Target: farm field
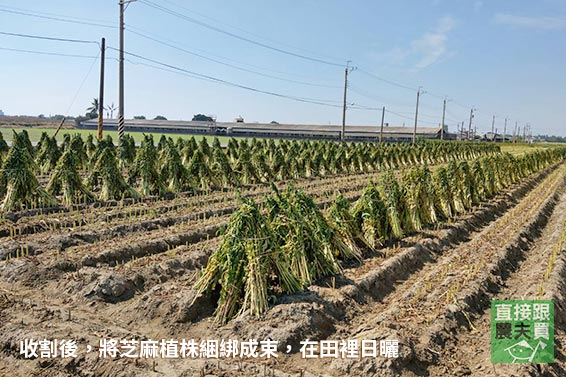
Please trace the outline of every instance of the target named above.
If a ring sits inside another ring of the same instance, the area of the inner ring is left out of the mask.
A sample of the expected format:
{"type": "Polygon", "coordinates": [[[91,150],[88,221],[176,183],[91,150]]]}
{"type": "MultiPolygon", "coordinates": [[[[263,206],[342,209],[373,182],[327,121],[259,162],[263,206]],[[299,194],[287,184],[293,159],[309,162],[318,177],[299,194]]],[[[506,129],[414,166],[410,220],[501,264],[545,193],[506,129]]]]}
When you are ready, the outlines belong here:
{"type": "MultiPolygon", "coordinates": [[[[70,136],[77,134],[86,139],[90,135],[96,138],[97,136],[97,130],[74,129],[64,128],[59,131],[57,138],[58,141],[62,141],[67,133],[70,136]]],[[[48,128],[36,127],[27,127],[25,128],[29,134],[29,137],[32,142],[38,142],[45,131],[50,136],[54,135],[56,131],[56,126],[48,128]]],[[[0,126],[0,133],[2,133],[4,140],[11,142],[13,137],[13,131],[19,132],[24,128],[17,128],[0,126]]],[[[199,135],[177,134],[163,134],[167,137],[189,139],[194,136],[194,137],[198,142],[204,137],[199,135]]],[[[143,139],[143,133],[139,132],[131,132],[130,134],[138,145],[143,139]]],[[[119,139],[117,131],[104,130],[104,136],[109,135],[115,140],[119,139]]],[[[225,144],[230,138],[220,136],[219,139],[222,144],[225,144]]],[[[155,138],[160,137],[162,134],[153,134],[155,138]]]]}
{"type": "Polygon", "coordinates": [[[109,138],[97,143],[86,135],[61,137],[61,147],[47,133],[34,148],[31,134],[19,133],[10,148],[0,144],[2,171],[0,182],[2,220],[0,224],[0,376],[355,376],[566,375],[564,313],[556,310],[555,364],[494,366],[490,361],[489,307],[492,299],[551,298],[557,307],[564,307],[566,268],[566,149],[559,146],[503,146],[480,143],[426,143],[414,145],[388,145],[227,139],[225,149],[218,140],[153,138],[145,135],[137,148],[133,137],[117,148],[109,138]],[[99,357],[98,351],[87,352],[87,345],[97,348],[101,339],[195,339],[198,348],[202,340],[278,340],[278,358],[155,358],[99,357]],[[303,358],[300,342],[306,340],[399,340],[399,358],[303,358]],[[24,339],[76,339],[79,349],[78,358],[24,359],[19,352],[20,342],[24,339]]]}

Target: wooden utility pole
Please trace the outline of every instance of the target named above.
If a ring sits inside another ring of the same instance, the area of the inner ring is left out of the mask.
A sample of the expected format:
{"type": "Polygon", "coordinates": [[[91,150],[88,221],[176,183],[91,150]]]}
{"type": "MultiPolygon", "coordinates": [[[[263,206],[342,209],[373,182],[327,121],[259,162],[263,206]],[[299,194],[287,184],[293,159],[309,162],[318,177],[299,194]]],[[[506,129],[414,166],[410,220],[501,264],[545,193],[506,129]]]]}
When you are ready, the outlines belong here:
{"type": "Polygon", "coordinates": [[[347,101],[347,88],[349,65],[350,61],[348,61],[345,69],[344,86],[343,107],[342,121],[341,140],[345,140],[346,115],[347,101]]]}
{"type": "Polygon", "coordinates": [[[445,139],[444,138],[444,127],[445,121],[446,103],[447,102],[446,98],[444,98],[443,105],[442,123],[441,124],[441,140],[445,139]]]}
{"type": "Polygon", "coordinates": [[[101,43],[101,55],[100,78],[99,98],[98,105],[99,103],[98,115],[98,140],[102,140],[103,136],[103,128],[104,106],[104,92],[105,58],[105,38],[102,38],[101,43]]]}
{"type": "Polygon", "coordinates": [[[54,132],[53,138],[57,138],[56,137],[58,133],[62,127],[66,120],[66,116],[64,116],[57,128],[55,134],[54,132]]]}
{"type": "Polygon", "coordinates": [[[513,134],[513,143],[516,143],[517,131],[518,122],[516,120],[513,134]]]}
{"type": "Polygon", "coordinates": [[[470,113],[469,121],[468,134],[468,139],[470,139],[471,132],[472,128],[472,120],[474,116],[474,108],[471,108],[470,113]]]}
{"type": "Polygon", "coordinates": [[[494,143],[495,141],[494,127],[495,121],[495,117],[497,116],[493,115],[492,120],[492,125],[491,130],[493,141],[494,143]]]}
{"type": "Polygon", "coordinates": [[[530,125],[528,122],[523,128],[523,142],[526,142],[527,128],[528,127],[530,127],[530,125]]]}
{"type": "Polygon", "coordinates": [[[504,126],[503,137],[503,141],[505,144],[506,140],[506,135],[507,123],[508,119],[506,117],[505,119],[504,126]]]}
{"type": "Polygon", "coordinates": [[[382,113],[381,124],[379,138],[379,142],[380,146],[382,144],[383,136],[384,121],[385,113],[385,106],[383,106],[382,113]]]}
{"type": "Polygon", "coordinates": [[[414,145],[416,142],[416,137],[418,118],[419,102],[421,91],[421,87],[419,87],[417,91],[416,106],[415,117],[413,134],[413,138],[412,141],[414,145]]]}

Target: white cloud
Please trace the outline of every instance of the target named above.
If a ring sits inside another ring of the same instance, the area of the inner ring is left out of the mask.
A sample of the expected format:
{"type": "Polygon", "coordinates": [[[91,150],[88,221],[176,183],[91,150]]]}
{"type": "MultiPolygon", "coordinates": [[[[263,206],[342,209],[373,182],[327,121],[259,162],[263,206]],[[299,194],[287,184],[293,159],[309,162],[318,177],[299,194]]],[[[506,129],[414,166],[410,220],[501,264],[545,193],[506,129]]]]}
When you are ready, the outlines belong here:
{"type": "Polygon", "coordinates": [[[507,14],[495,14],[493,21],[498,24],[507,25],[517,27],[523,27],[540,30],[566,30],[566,18],[550,17],[543,17],[519,16],[507,14]]]}
{"type": "Polygon", "coordinates": [[[438,62],[444,58],[450,55],[447,46],[448,33],[453,30],[456,24],[455,19],[449,16],[446,16],[439,19],[436,29],[430,32],[428,32],[412,42],[410,52],[415,55],[419,56],[418,60],[414,67],[415,70],[420,70],[430,66],[438,62]]]}

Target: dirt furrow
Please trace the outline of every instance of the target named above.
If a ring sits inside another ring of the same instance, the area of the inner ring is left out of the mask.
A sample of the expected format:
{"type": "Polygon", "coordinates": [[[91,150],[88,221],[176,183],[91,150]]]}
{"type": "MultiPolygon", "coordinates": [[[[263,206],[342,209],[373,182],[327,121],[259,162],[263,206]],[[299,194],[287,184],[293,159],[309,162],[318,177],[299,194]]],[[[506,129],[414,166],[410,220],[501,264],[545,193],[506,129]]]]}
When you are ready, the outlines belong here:
{"type": "Polygon", "coordinates": [[[495,287],[493,294],[487,297],[491,300],[512,300],[523,299],[527,300],[544,299],[554,300],[556,316],[555,365],[520,365],[492,364],[490,352],[490,321],[491,313],[489,307],[478,316],[471,315],[470,330],[455,338],[449,338],[439,357],[439,364],[429,368],[432,375],[449,372],[456,365],[460,371],[470,371],[471,375],[526,376],[542,375],[549,376],[566,376],[565,335],[563,312],[566,289],[564,285],[566,253],[565,237],[566,211],[566,195],[562,194],[559,201],[547,225],[533,246],[526,253],[525,259],[519,259],[515,270],[511,272],[510,276],[495,287]]]}

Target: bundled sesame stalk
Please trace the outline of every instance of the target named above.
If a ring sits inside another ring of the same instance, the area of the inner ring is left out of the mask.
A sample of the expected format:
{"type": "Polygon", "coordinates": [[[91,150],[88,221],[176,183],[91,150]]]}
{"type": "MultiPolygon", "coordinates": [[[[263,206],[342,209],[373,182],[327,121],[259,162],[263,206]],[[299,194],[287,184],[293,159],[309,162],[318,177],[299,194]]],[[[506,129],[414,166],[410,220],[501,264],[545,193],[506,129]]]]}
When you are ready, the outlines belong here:
{"type": "Polygon", "coordinates": [[[290,273],[290,269],[277,244],[272,228],[255,203],[250,199],[242,199],[243,203],[238,210],[231,215],[229,224],[223,233],[222,245],[212,254],[205,269],[195,285],[196,294],[195,298],[206,291],[220,289],[220,296],[215,314],[216,322],[225,323],[230,319],[247,311],[252,315],[258,317],[268,309],[268,290],[273,276],[284,292],[291,293],[299,290],[303,287],[290,273]]]}
{"type": "Polygon", "coordinates": [[[69,205],[80,203],[86,203],[95,201],[95,197],[83,184],[77,169],[78,161],[74,151],[70,149],[63,153],[57,164],[46,188],[47,192],[55,196],[62,193],[63,204],[71,206],[69,205]]]}
{"type": "Polygon", "coordinates": [[[86,169],[88,165],[88,161],[89,159],[86,150],[85,145],[80,134],[76,134],[72,136],[72,137],[68,146],[65,150],[72,150],[76,160],[77,160],[77,165],[78,169],[86,169]]]}
{"type": "Polygon", "coordinates": [[[275,233],[277,242],[281,247],[287,259],[293,276],[305,286],[323,276],[335,274],[341,271],[336,255],[349,253],[347,246],[343,243],[328,223],[312,199],[299,190],[290,186],[284,193],[280,193],[273,185],[274,194],[269,197],[267,202],[268,218],[275,233]]]}
{"type": "Polygon", "coordinates": [[[200,188],[204,190],[210,190],[212,186],[217,184],[216,182],[217,180],[214,174],[208,164],[206,155],[202,151],[200,148],[195,151],[191,160],[190,161],[187,171],[188,176],[193,185],[200,188]]]}
{"type": "Polygon", "coordinates": [[[182,162],[179,152],[172,139],[168,139],[165,143],[160,152],[161,158],[160,157],[161,166],[160,173],[161,177],[168,189],[174,192],[180,192],[185,191],[191,186],[189,183],[189,174],[182,162]]]}
{"type": "Polygon", "coordinates": [[[333,224],[338,231],[342,236],[344,241],[352,252],[352,257],[358,261],[362,261],[362,249],[370,251],[374,251],[373,247],[365,238],[361,229],[356,222],[354,217],[351,212],[351,203],[340,194],[335,200],[329,209],[328,213],[333,224]]]}
{"type": "Polygon", "coordinates": [[[436,207],[438,211],[444,219],[451,219],[454,213],[452,209],[452,194],[450,190],[450,185],[451,185],[446,169],[443,167],[439,167],[433,175],[433,181],[432,183],[435,189],[436,193],[435,199],[436,203],[436,207]]]}
{"type": "Polygon", "coordinates": [[[131,171],[129,180],[132,183],[139,179],[138,191],[143,195],[163,195],[168,192],[162,179],[162,176],[158,173],[156,165],[157,161],[157,151],[155,147],[152,135],[144,135],[144,138],[138,151],[131,171]]]}
{"type": "Polygon", "coordinates": [[[361,196],[355,203],[352,209],[352,213],[358,228],[361,229],[365,238],[374,249],[381,245],[384,239],[388,238],[389,226],[387,219],[387,209],[375,184],[371,181],[363,192],[361,196]]]}
{"type": "Polygon", "coordinates": [[[381,181],[380,190],[380,194],[383,199],[386,209],[387,217],[390,230],[389,238],[398,239],[402,238],[404,234],[403,225],[409,225],[405,220],[408,216],[408,212],[406,211],[403,193],[399,184],[390,170],[389,172],[385,173],[381,181]]]}
{"type": "Polygon", "coordinates": [[[40,142],[38,143],[38,147],[36,159],[36,162],[39,168],[40,173],[45,174],[54,169],[61,155],[61,151],[60,151],[55,138],[48,136],[46,132],[42,133],[40,142]]]}
{"type": "Polygon", "coordinates": [[[5,185],[5,196],[0,206],[0,211],[20,210],[26,208],[44,206],[51,206],[56,204],[55,198],[44,190],[40,185],[34,173],[37,168],[28,147],[29,138],[22,131],[18,134],[14,132],[13,144],[6,159],[3,164],[1,174],[1,180],[5,185]]]}
{"type": "Polygon", "coordinates": [[[127,198],[139,198],[139,194],[125,181],[118,167],[118,162],[113,148],[106,147],[102,149],[95,163],[88,180],[91,188],[98,186],[100,187],[99,199],[103,201],[127,198]]]}

